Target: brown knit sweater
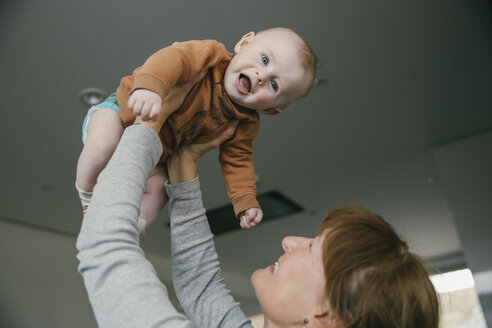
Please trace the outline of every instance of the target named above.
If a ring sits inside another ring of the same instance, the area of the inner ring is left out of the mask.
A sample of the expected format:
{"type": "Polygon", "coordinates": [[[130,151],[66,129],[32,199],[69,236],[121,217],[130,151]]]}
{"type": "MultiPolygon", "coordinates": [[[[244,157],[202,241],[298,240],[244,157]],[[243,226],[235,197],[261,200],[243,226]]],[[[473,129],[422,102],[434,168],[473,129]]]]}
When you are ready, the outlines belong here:
{"type": "Polygon", "coordinates": [[[159,163],[165,162],[181,145],[212,140],[221,134],[233,120],[240,122],[233,138],[220,145],[220,162],[227,189],[236,214],[253,207],[260,207],[256,199],[256,189],[253,159],[253,141],[257,138],[259,130],[259,116],[257,112],[232,103],[225,93],[222,83],[225,71],[232,57],[222,43],[212,40],[176,43],[159,51],[147,59],[144,65],[134,70],[133,74],[122,79],[117,91],[117,99],[120,109],[120,115],[126,126],[133,125],[136,115],[127,107],[129,95],[136,89],[147,89],[158,93],[163,99],[175,85],[189,82],[201,72],[208,69],[207,73],[190,91],[179,108],[167,119],[161,129],[160,134],[163,150],[159,163]]]}

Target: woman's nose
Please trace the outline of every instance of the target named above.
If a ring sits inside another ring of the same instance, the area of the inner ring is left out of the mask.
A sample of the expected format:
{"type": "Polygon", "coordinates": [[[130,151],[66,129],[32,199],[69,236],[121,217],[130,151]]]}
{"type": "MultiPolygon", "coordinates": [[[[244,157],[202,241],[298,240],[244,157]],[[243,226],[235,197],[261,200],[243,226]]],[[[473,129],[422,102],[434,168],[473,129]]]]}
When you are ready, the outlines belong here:
{"type": "Polygon", "coordinates": [[[291,236],[287,236],[283,238],[282,243],[282,248],[283,248],[285,252],[289,252],[298,248],[303,247],[307,247],[309,244],[310,238],[291,236]]]}

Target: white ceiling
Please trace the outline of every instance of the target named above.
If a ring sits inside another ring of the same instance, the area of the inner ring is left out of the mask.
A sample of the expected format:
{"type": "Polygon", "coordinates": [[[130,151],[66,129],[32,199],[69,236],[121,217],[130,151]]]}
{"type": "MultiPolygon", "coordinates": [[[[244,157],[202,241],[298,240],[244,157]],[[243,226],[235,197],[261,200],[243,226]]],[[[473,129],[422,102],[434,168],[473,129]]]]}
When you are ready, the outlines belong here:
{"type": "MultiPolygon", "coordinates": [[[[81,149],[80,128],[86,109],[76,96],[82,88],[95,87],[112,92],[119,83],[119,79],[141,64],[151,53],[176,41],[211,38],[222,41],[230,50],[243,34],[275,26],[290,26],[310,42],[321,60],[317,78],[327,81],[315,87],[309,96],[294,105],[278,117],[265,117],[255,147],[255,165],[259,177],[258,192],[277,189],[306,209],[303,213],[260,225],[250,231],[239,231],[219,236],[216,240],[224,270],[235,273],[240,284],[246,284],[253,270],[273,263],[281,253],[280,239],[288,234],[315,235],[323,216],[335,206],[350,203],[363,205],[385,217],[406,237],[414,250],[425,257],[436,258],[461,251],[460,242],[434,160],[432,151],[437,145],[492,128],[491,91],[492,59],[490,8],[488,1],[346,1],[309,0],[305,1],[105,1],[5,0],[0,3],[0,106],[4,124],[0,130],[1,176],[0,216],[68,233],[78,233],[81,218],[79,201],[74,189],[75,166],[81,149]]],[[[206,207],[211,208],[228,203],[215,151],[204,158],[199,168],[206,207]]],[[[166,213],[143,239],[143,246],[151,253],[169,254],[166,213]]]]}

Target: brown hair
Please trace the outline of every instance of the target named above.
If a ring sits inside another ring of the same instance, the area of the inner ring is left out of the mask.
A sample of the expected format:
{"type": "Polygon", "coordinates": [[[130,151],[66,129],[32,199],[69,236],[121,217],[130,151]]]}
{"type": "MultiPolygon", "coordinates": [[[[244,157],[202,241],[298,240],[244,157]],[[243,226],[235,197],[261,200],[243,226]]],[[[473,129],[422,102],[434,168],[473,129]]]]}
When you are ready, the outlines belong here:
{"type": "Polygon", "coordinates": [[[332,310],[348,327],[358,328],[365,327],[428,327],[437,328],[439,321],[439,307],[437,295],[422,261],[418,256],[410,252],[406,243],[402,241],[391,226],[377,215],[357,206],[344,206],[331,211],[325,219],[320,229],[320,234],[329,229],[323,245],[323,258],[326,281],[326,294],[332,310]]]}
{"type": "Polygon", "coordinates": [[[274,31],[285,31],[294,34],[301,41],[301,45],[299,51],[299,55],[301,62],[303,66],[307,71],[312,73],[312,79],[308,87],[296,101],[306,96],[310,91],[314,83],[316,75],[318,63],[318,59],[314,51],[307,41],[295,31],[289,28],[281,27],[276,27],[263,30],[257,33],[257,35],[267,32],[274,31]]]}

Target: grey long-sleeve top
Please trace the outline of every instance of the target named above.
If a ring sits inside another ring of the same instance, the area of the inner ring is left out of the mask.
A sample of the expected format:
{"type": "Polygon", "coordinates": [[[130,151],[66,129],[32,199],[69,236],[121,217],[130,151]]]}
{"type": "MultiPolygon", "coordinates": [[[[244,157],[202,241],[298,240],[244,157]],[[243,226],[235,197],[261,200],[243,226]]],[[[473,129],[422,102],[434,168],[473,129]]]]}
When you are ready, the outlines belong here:
{"type": "MultiPolygon", "coordinates": [[[[142,125],[135,125],[126,129],[118,146],[109,163],[99,177],[88,211],[84,218],[77,243],[79,266],[97,322],[100,327],[193,327],[192,323],[183,315],[176,311],[169,300],[166,287],[160,281],[152,265],[146,258],[139,244],[137,226],[140,202],[144,189],[146,179],[160,157],[162,150],[159,138],[153,131],[142,125]]],[[[198,178],[185,183],[166,186],[170,198],[171,228],[171,245],[173,261],[173,278],[177,296],[188,317],[199,327],[251,327],[250,322],[233,299],[226,288],[221,275],[217,255],[202,203],[198,178]]]]}

